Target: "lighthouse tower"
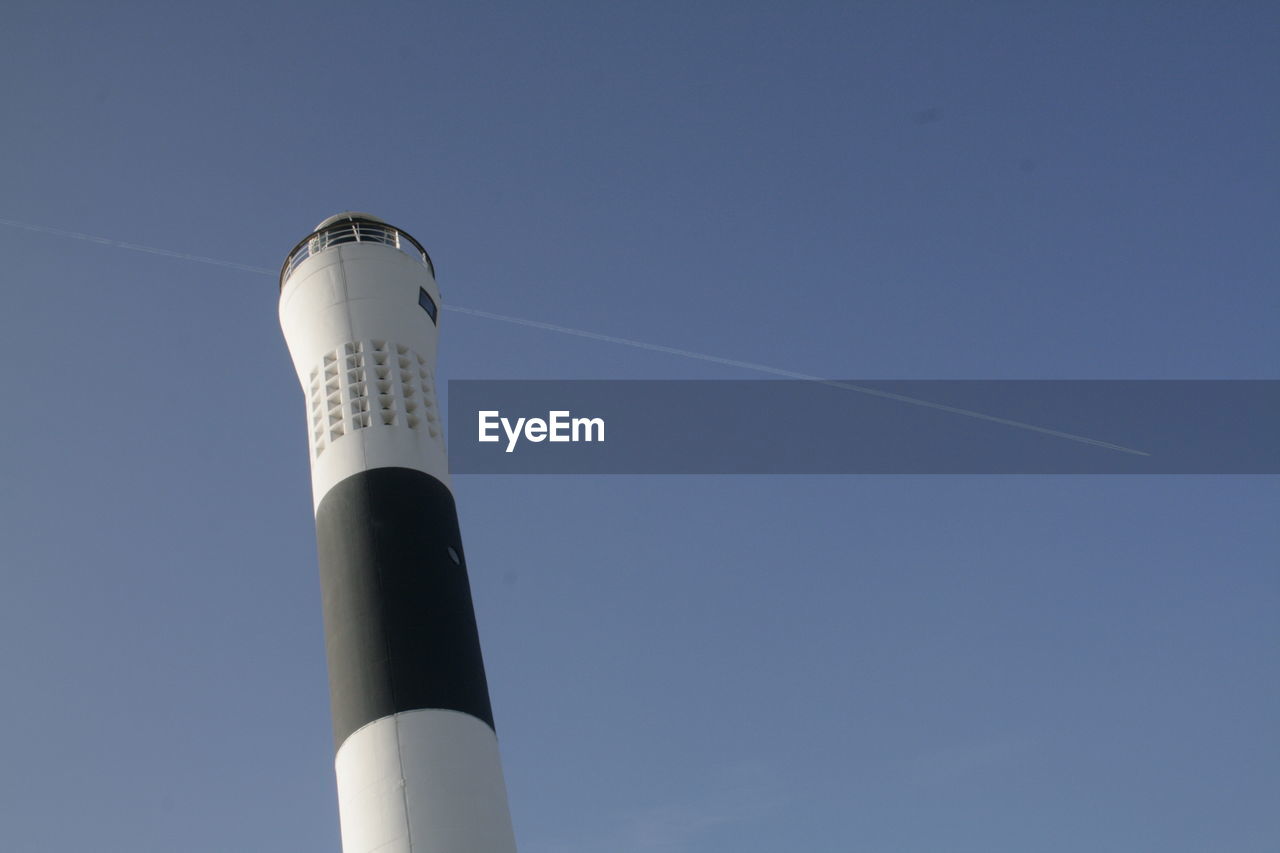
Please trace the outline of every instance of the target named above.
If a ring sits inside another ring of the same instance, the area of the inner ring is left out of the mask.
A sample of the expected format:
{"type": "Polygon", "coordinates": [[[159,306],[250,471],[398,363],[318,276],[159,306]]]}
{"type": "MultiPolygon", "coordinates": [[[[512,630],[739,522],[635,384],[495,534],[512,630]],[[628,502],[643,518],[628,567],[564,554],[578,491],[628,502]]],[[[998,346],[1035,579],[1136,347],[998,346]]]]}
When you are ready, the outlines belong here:
{"type": "Polygon", "coordinates": [[[412,236],[371,215],[347,212],[326,219],[288,255],[280,274],[280,321],[305,397],[336,759],[343,853],[514,853],[515,845],[448,466],[435,383],[440,297],[429,255],[412,236]]]}

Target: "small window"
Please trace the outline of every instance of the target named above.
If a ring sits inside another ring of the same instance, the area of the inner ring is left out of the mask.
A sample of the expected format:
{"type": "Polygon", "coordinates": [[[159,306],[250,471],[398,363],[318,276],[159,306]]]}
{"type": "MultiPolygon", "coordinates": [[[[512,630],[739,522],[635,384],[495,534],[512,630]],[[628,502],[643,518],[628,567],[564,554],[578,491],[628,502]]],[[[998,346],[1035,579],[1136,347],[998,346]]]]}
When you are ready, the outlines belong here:
{"type": "Polygon", "coordinates": [[[434,324],[437,322],[437,307],[434,301],[425,289],[420,288],[418,304],[428,313],[434,324]]]}

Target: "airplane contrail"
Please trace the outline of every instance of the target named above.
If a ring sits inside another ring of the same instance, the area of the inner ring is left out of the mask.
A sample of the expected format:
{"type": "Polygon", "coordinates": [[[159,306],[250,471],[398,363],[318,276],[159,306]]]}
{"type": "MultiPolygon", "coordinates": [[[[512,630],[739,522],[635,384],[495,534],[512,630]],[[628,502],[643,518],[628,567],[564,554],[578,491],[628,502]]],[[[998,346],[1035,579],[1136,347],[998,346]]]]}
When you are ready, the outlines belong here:
{"type": "MultiPolygon", "coordinates": [[[[1118,452],[1148,457],[1149,453],[1117,444],[1019,421],[894,393],[870,387],[837,381],[772,366],[569,327],[466,307],[446,304],[444,310],[482,318],[706,362],[792,379],[814,382],[845,390],[1007,426],[1118,452]]],[[[0,225],[90,242],[106,246],[224,267],[262,275],[276,275],[278,270],[125,242],[83,233],[0,218],[0,225]]]]}
{"type": "Polygon", "coordinates": [[[885,391],[871,387],[838,381],[766,365],[609,335],[459,306],[445,307],[449,310],[480,317],[611,343],[744,369],[791,379],[807,381],[904,403],[1009,426],[1116,451],[1149,457],[1146,452],[1116,444],[1001,417],[885,391]]]}
{"type": "Polygon", "coordinates": [[[279,271],[244,264],[158,248],[145,246],[67,230],[31,224],[8,219],[0,218],[0,224],[31,231],[50,234],[118,248],[214,265],[261,274],[274,274],[279,271]]]}

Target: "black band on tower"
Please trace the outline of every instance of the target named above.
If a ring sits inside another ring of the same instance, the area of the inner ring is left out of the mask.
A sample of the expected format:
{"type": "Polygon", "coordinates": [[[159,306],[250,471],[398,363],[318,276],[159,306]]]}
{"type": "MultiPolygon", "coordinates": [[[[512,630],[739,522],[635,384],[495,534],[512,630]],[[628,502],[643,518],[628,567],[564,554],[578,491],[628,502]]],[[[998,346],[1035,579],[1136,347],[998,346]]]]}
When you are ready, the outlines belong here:
{"type": "Polygon", "coordinates": [[[457,710],[494,725],[453,497],[448,488],[427,473],[403,468],[377,468],[358,473],[336,484],[323,498],[316,513],[317,533],[335,746],[339,747],[352,732],[373,721],[397,712],[430,708],[457,710]]]}

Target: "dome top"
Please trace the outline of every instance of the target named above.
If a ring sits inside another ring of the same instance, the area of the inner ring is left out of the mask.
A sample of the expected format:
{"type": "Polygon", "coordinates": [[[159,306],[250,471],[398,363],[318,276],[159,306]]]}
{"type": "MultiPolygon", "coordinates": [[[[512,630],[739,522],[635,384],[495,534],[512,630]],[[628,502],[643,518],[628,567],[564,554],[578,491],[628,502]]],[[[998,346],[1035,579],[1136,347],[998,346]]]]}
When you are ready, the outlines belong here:
{"type": "Polygon", "coordinates": [[[333,224],[344,221],[366,221],[383,224],[389,224],[386,221],[367,213],[352,211],[346,211],[327,218],[317,225],[314,230],[319,231],[333,224]]]}
{"type": "Polygon", "coordinates": [[[434,278],[435,273],[433,264],[424,247],[409,234],[372,215],[354,211],[346,211],[327,218],[318,224],[313,232],[302,239],[290,253],[281,269],[280,286],[283,290],[286,279],[303,261],[332,247],[350,243],[378,244],[391,247],[424,264],[434,278]]]}

